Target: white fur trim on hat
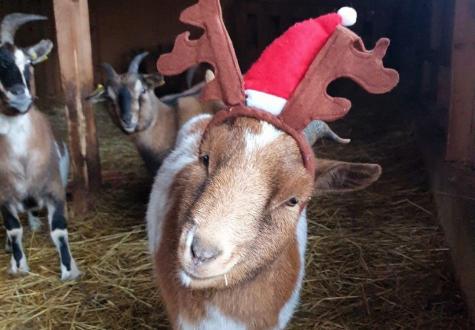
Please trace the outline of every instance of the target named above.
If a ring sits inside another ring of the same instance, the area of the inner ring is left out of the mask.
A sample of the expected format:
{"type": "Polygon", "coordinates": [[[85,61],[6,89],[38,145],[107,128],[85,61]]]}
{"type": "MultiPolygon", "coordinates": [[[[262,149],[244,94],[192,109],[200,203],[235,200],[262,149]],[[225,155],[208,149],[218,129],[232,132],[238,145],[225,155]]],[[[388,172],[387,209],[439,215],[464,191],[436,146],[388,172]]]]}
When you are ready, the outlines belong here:
{"type": "Polygon", "coordinates": [[[342,20],[342,25],[345,26],[351,26],[355,24],[357,20],[357,13],[355,9],[351,7],[343,7],[339,9],[337,13],[341,16],[342,20]]]}
{"type": "Polygon", "coordinates": [[[246,105],[250,107],[254,107],[259,109],[264,110],[276,116],[280,114],[285,106],[287,102],[287,100],[281,97],[259,91],[249,89],[245,90],[246,98],[246,105]]]}

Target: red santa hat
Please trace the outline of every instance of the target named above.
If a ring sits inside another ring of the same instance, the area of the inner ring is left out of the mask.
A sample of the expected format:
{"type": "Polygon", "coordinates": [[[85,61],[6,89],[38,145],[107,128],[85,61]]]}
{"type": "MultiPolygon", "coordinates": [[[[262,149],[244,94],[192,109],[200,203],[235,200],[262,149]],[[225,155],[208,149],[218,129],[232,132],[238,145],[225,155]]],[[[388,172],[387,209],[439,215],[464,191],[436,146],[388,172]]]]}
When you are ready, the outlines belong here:
{"type": "Polygon", "coordinates": [[[348,26],[355,24],[357,17],[356,11],[350,7],[342,7],[337,12],[311,19],[295,24],[266,48],[260,57],[251,67],[244,77],[244,82],[247,105],[267,111],[278,116],[304,76],[316,56],[339,25],[348,26]]]}

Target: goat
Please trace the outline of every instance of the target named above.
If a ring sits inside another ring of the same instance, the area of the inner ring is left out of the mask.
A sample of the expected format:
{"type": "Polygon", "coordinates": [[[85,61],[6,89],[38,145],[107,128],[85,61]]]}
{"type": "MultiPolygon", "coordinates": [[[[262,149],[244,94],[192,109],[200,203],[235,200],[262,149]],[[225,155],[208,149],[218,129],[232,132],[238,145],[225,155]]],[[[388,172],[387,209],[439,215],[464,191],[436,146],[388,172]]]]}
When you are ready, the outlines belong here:
{"type": "Polygon", "coordinates": [[[118,75],[111,65],[107,63],[103,64],[107,78],[105,86],[91,94],[87,99],[93,103],[107,101],[109,114],[114,122],[124,133],[128,134],[137,149],[149,172],[154,175],[171,148],[174,144],[178,128],[190,118],[204,112],[213,112],[219,109],[219,103],[213,101],[202,105],[197,98],[204,83],[199,84],[182,93],[165,96],[160,99],[154,94],[154,89],[164,83],[163,77],[159,74],[140,74],[138,70],[141,62],[149,53],[145,52],[134,57],[130,64],[127,73],[118,75]]]}
{"type": "MultiPolygon", "coordinates": [[[[288,322],[297,303],[303,277],[307,227],[305,206],[313,191],[318,194],[352,191],[365,188],[378,179],[381,173],[380,165],[339,162],[332,160],[318,159],[314,185],[302,162],[301,153],[294,139],[266,122],[244,117],[212,128],[203,134],[212,116],[204,114],[191,119],[179,132],[174,150],[165,160],[156,177],[152,190],[146,217],[150,252],[152,256],[157,281],[173,327],[177,329],[282,329],[288,322]]],[[[326,136],[343,143],[349,142],[333,134],[324,123],[312,123],[306,134],[310,141],[326,136]]]]}
{"type": "Polygon", "coordinates": [[[69,166],[69,159],[67,149],[63,143],[55,141],[48,119],[34,106],[29,86],[30,65],[43,61],[54,46],[50,40],[43,40],[31,47],[21,48],[14,45],[14,34],[18,27],[27,22],[47,19],[41,16],[16,13],[5,16],[1,24],[0,65],[0,207],[6,230],[6,250],[12,253],[9,274],[18,275],[29,273],[29,269],[22,245],[23,230],[19,218],[19,213],[27,212],[31,230],[37,230],[41,224],[35,215],[36,211],[46,207],[47,211],[51,237],[58,251],[60,258],[61,280],[71,280],[77,278],[80,273],[70,252],[65,211],[65,188],[67,181],[69,166]]]}

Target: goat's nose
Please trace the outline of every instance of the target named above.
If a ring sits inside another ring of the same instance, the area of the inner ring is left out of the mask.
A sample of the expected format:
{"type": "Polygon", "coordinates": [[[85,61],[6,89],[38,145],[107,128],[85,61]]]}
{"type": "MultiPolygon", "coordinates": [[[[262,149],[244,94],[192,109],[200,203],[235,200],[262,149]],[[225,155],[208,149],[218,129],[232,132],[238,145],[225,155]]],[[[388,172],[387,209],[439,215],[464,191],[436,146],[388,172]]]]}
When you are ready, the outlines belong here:
{"type": "Polygon", "coordinates": [[[25,93],[25,87],[23,85],[19,84],[14,84],[9,90],[10,92],[16,96],[23,96],[25,93]]]}
{"type": "Polygon", "coordinates": [[[210,244],[207,244],[196,235],[193,239],[191,246],[191,252],[194,264],[200,264],[208,262],[214,259],[221,254],[220,249],[210,244]]]}

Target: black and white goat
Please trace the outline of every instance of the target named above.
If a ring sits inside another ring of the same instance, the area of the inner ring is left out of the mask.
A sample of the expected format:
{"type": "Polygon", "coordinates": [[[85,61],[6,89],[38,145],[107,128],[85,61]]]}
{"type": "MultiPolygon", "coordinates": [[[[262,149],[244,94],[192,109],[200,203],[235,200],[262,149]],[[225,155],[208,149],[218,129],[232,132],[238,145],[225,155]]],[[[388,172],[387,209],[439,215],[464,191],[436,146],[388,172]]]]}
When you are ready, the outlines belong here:
{"type": "Polygon", "coordinates": [[[164,159],[174,145],[177,131],[188,119],[202,113],[213,113],[222,106],[220,102],[213,102],[201,103],[198,98],[205,83],[200,83],[181,93],[165,96],[159,99],[155,94],[154,89],[164,83],[163,77],[159,74],[142,74],[138,71],[140,63],[149,54],[145,52],[134,57],[130,64],[127,72],[119,75],[108,62],[103,64],[107,79],[104,88],[100,88],[87,97],[91,103],[107,102],[107,109],[115,124],[131,138],[150,173],[154,175],[164,159]]]}
{"type": "Polygon", "coordinates": [[[70,253],[65,212],[65,186],[67,182],[69,163],[68,153],[65,144],[55,141],[48,119],[34,106],[29,86],[30,66],[45,60],[53,45],[50,40],[43,40],[31,47],[21,49],[14,44],[14,34],[18,27],[28,22],[47,19],[41,16],[16,13],[5,16],[1,24],[0,43],[0,206],[6,230],[6,250],[12,253],[9,272],[14,275],[29,273],[29,269],[22,245],[23,230],[18,214],[27,212],[31,230],[38,230],[40,223],[34,212],[47,207],[51,237],[60,255],[62,280],[76,279],[80,274],[75,262],[70,253]]]}

